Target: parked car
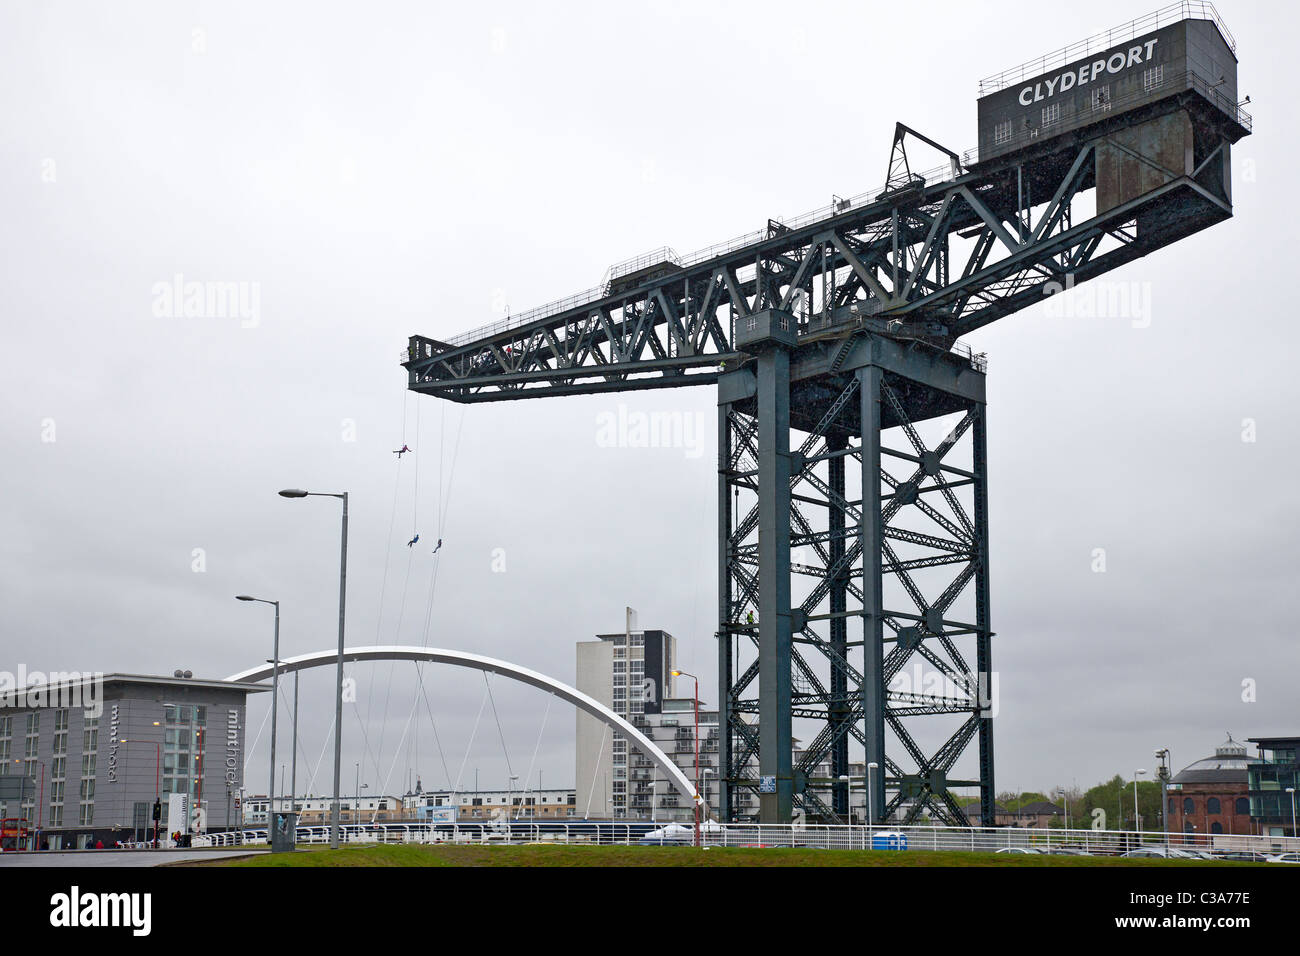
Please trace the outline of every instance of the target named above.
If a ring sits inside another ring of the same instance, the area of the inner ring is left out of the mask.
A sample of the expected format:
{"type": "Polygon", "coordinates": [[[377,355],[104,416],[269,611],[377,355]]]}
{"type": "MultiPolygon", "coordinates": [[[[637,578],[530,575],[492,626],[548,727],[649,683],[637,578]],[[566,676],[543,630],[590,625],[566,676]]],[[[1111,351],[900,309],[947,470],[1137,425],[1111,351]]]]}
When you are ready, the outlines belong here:
{"type": "Polygon", "coordinates": [[[1300,864],[1300,852],[1294,851],[1290,851],[1270,856],[1266,862],[1273,863],[1300,864]]]}
{"type": "Polygon", "coordinates": [[[1004,847],[995,852],[999,854],[1024,854],[1029,855],[1040,854],[1044,851],[1036,848],[1018,847],[1004,847]]]}
{"type": "Polygon", "coordinates": [[[1230,862],[1253,862],[1260,863],[1269,861],[1269,855],[1267,854],[1255,851],[1237,850],[1238,851],[1228,851],[1218,855],[1217,859],[1230,862]]]}
{"type": "Polygon", "coordinates": [[[1168,848],[1160,846],[1151,846],[1147,847],[1140,847],[1120,855],[1125,858],[1151,858],[1174,859],[1199,859],[1201,858],[1192,852],[1175,848],[1168,848]]]}

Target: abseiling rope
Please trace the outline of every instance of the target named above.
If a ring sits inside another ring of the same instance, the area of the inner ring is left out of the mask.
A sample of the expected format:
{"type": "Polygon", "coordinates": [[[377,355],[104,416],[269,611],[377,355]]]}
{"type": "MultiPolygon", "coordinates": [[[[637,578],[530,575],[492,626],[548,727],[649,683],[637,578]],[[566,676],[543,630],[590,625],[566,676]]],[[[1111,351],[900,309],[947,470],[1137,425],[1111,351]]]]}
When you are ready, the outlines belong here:
{"type": "MultiPolygon", "coordinates": [[[[412,516],[411,541],[418,539],[419,477],[419,449],[422,445],[420,405],[417,401],[416,432],[417,447],[415,462],[412,502],[412,516]]],[[[382,758],[387,715],[396,661],[390,661],[389,675],[385,687],[384,707],[379,738],[378,753],[375,759],[375,773],[377,779],[381,771],[378,760],[382,758]]],[[[400,633],[405,614],[405,609],[415,548],[412,543],[408,548],[408,556],[395,632],[394,643],[400,643],[400,633]]],[[[368,700],[367,721],[371,718],[370,704],[373,700],[373,696],[368,700]]],[[[374,671],[372,668],[372,688],[374,671]]],[[[390,539],[390,551],[393,544],[390,539]]]]}
{"type": "MultiPolygon", "coordinates": [[[[397,466],[394,477],[394,486],[388,534],[385,540],[384,553],[385,557],[377,615],[374,646],[379,646],[381,640],[384,605],[392,549],[394,545],[393,536],[400,484],[402,456],[398,454],[397,459],[397,466]]],[[[403,397],[401,447],[407,448],[406,422],[407,418],[408,390],[404,387],[402,391],[403,397]]],[[[366,721],[370,719],[372,703],[374,699],[374,678],[375,672],[372,667],[367,694],[367,706],[366,721]]],[[[400,633],[400,617],[397,629],[400,633]]]]}

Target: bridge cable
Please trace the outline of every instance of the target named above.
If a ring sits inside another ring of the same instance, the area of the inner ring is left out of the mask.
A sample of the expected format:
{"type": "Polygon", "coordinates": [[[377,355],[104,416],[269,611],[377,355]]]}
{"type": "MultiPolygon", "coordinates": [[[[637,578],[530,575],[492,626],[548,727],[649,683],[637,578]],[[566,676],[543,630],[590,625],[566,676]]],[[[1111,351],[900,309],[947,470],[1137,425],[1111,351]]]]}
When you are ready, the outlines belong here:
{"type": "Polygon", "coordinates": [[[383,782],[382,791],[387,792],[392,774],[401,755],[401,748],[406,739],[419,702],[419,696],[413,696],[412,706],[402,732],[402,736],[395,747],[394,757],[388,773],[383,782]]]}
{"type": "Polygon", "coordinates": [[[453,795],[460,792],[460,784],[463,777],[465,768],[469,758],[483,712],[487,702],[486,693],[481,702],[479,711],[477,715],[464,758],[453,788],[453,795]]]}
{"type": "MultiPolygon", "coordinates": [[[[324,740],[321,753],[316,765],[312,771],[308,786],[308,791],[315,789],[314,784],[336,726],[336,718],[332,715],[331,723],[324,740]]],[[[340,796],[336,794],[335,797],[340,796]]]]}
{"type": "Polygon", "coordinates": [[[444,776],[449,787],[451,783],[451,779],[445,756],[437,730],[436,725],[436,721],[433,715],[427,696],[423,675],[419,675],[420,682],[419,685],[432,726],[436,744],[438,748],[440,760],[443,766],[444,776]]]}
{"type": "Polygon", "coordinates": [[[589,800],[584,815],[584,819],[590,819],[591,802],[594,798],[595,789],[595,784],[604,755],[605,749],[605,742],[610,732],[609,724],[605,724],[602,734],[602,739],[589,790],[589,800]]]}
{"type": "MultiPolygon", "coordinates": [[[[547,694],[547,704],[542,721],[539,727],[536,743],[525,778],[525,794],[533,770],[535,766],[551,705],[554,698],[554,694],[547,694]]],[[[515,818],[518,821],[523,806],[522,802],[515,818]]],[[[535,796],[539,795],[539,790],[534,790],[535,796]]]]}
{"type": "Polygon", "coordinates": [[[269,706],[267,711],[264,715],[263,720],[253,741],[253,743],[246,748],[245,755],[243,779],[248,780],[248,762],[251,758],[256,748],[271,712],[271,708],[269,706]]]}
{"type": "Polygon", "coordinates": [[[495,720],[507,765],[508,774],[513,776],[513,770],[508,753],[500,720],[496,710],[494,698],[491,691],[487,673],[486,671],[482,671],[483,676],[489,699],[491,703],[493,715],[495,720]]]}

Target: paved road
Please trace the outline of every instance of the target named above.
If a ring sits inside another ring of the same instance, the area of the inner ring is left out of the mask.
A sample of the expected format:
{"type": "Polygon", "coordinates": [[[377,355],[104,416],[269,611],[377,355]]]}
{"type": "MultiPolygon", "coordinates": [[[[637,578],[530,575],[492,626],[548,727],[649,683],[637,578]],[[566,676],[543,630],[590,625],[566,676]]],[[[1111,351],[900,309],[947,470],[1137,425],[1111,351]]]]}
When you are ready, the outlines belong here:
{"type": "Polygon", "coordinates": [[[0,853],[0,868],[15,867],[64,867],[87,868],[118,867],[149,867],[172,863],[220,859],[269,852],[264,850],[215,850],[193,849],[189,850],[129,851],[106,850],[72,851],[14,852],[0,853]]]}

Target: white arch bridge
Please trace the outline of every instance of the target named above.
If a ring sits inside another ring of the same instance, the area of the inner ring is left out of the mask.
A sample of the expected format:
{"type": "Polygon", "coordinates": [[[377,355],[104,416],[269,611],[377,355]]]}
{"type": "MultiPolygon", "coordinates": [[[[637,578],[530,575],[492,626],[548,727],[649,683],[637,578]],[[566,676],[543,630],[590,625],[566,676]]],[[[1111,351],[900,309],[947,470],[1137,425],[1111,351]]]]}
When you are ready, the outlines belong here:
{"type": "MultiPolygon", "coordinates": [[[[363,648],[344,648],[344,662],[389,661],[409,660],[469,668],[491,673],[532,686],[567,701],[621,733],[660,769],[679,793],[696,803],[703,803],[693,784],[673,761],[637,728],[608,707],[570,686],[538,672],[503,660],[456,650],[398,645],[376,645],[363,648]]],[[[338,649],[332,649],[284,659],[280,663],[281,673],[288,673],[321,666],[337,665],[338,649]]],[[[273,677],[273,665],[264,664],[227,677],[228,681],[253,682],[273,677]]]]}

